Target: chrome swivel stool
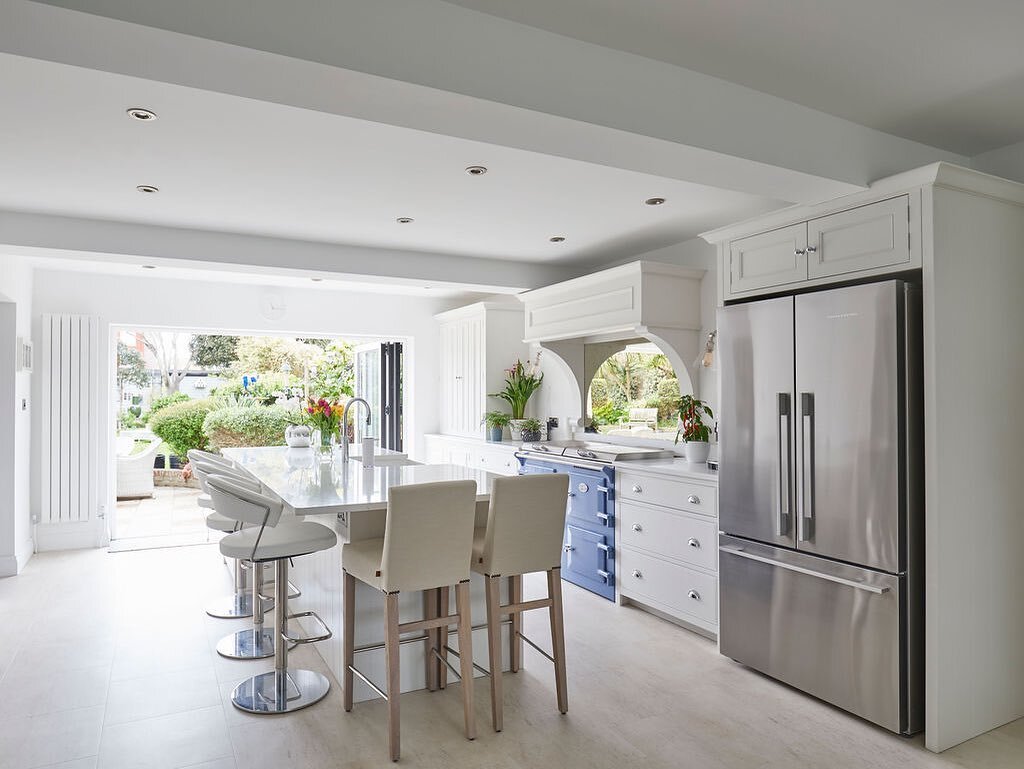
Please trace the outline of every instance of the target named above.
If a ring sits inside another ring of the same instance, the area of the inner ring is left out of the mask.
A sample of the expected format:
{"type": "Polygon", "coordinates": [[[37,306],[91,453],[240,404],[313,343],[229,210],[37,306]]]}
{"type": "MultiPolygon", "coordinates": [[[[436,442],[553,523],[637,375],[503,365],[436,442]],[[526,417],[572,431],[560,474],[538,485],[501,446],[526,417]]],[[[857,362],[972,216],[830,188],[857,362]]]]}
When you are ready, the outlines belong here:
{"type": "Polygon", "coordinates": [[[460,671],[453,670],[462,680],[465,736],[471,740],[476,737],[473,703],[473,664],[469,590],[470,568],[476,504],[476,484],[471,480],[410,485],[390,488],[384,537],[343,544],[342,561],[344,577],[343,611],[344,619],[344,709],[350,712],[353,706],[353,677],[357,676],[388,703],[389,749],[391,759],[396,762],[400,755],[400,684],[399,651],[401,643],[426,641],[431,655],[439,659],[435,630],[455,622],[458,626],[460,671]],[[385,642],[357,647],[354,643],[356,579],[384,594],[385,618],[385,642]],[[399,597],[402,592],[427,591],[431,595],[438,587],[456,585],[456,614],[437,616],[401,623],[399,619],[399,597]],[[354,666],[354,654],[383,647],[386,655],[386,683],[382,689],[354,666]],[[400,635],[412,632],[420,634],[404,640],[400,635]]]}
{"type": "Polygon", "coordinates": [[[228,535],[220,541],[221,553],[227,557],[243,559],[253,564],[258,578],[263,565],[269,563],[275,566],[274,627],[274,670],[254,676],[237,685],[232,693],[232,704],[239,709],[256,714],[278,714],[294,711],[311,705],[326,696],[330,686],[328,679],[320,673],[304,669],[288,669],[289,645],[312,643],[329,639],[332,633],[320,617],[313,611],[288,613],[288,572],[290,559],[329,549],[337,544],[337,537],[333,530],[320,524],[292,519],[282,521],[283,505],[279,499],[253,491],[229,476],[214,474],[207,478],[213,500],[218,510],[250,527],[228,535]],[[321,632],[310,636],[302,636],[289,627],[289,621],[307,617],[320,626],[321,632]]]}
{"type": "Polygon", "coordinates": [[[564,630],[560,570],[568,478],[567,474],[539,474],[497,478],[492,483],[487,526],[475,530],[471,570],[484,576],[486,585],[487,624],[493,729],[500,732],[503,727],[503,705],[501,628],[506,614],[510,617],[510,669],[516,673],[521,663],[524,641],[554,664],[557,708],[563,715],[568,709],[564,630]],[[550,654],[522,633],[521,613],[537,609],[548,609],[552,649],[550,654]],[[522,597],[522,574],[546,571],[548,594],[546,598],[524,601],[522,597]],[[500,583],[503,577],[509,580],[509,604],[501,604],[500,583]]]}

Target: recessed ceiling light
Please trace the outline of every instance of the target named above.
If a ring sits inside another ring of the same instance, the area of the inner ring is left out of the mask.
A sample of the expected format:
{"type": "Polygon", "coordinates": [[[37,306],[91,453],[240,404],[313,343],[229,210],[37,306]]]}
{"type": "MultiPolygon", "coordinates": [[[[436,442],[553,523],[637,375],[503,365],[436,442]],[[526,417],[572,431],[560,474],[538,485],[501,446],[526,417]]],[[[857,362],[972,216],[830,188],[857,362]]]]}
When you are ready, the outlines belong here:
{"type": "Polygon", "coordinates": [[[406,224],[414,222],[414,219],[409,217],[400,217],[396,219],[396,222],[402,224],[406,224]]]}
{"type": "Polygon", "coordinates": [[[567,239],[563,236],[554,236],[549,238],[549,241],[553,243],[560,243],[565,241],[567,239]]]}
{"type": "Polygon", "coordinates": [[[313,282],[322,282],[323,280],[323,278],[319,277],[312,277],[311,280],[313,282]]]}
{"type": "Polygon", "coordinates": [[[147,270],[155,270],[157,266],[153,265],[141,265],[141,268],[147,270]]]}
{"type": "Polygon", "coordinates": [[[465,169],[466,173],[472,176],[480,176],[486,174],[488,170],[486,167],[479,165],[471,165],[465,169]]]}
{"type": "Polygon", "coordinates": [[[159,188],[151,185],[138,185],[136,188],[138,192],[149,194],[153,194],[159,192],[159,188]]]}
{"type": "Polygon", "coordinates": [[[126,111],[129,117],[142,122],[153,121],[157,119],[156,113],[148,109],[140,107],[132,107],[126,111]]]}
{"type": "Polygon", "coordinates": [[[432,290],[433,287],[428,285],[427,286],[423,286],[423,289],[426,290],[432,290]]]}
{"type": "Polygon", "coordinates": [[[661,197],[653,197],[645,200],[644,203],[649,206],[658,206],[663,205],[666,201],[666,199],[661,197]]]}

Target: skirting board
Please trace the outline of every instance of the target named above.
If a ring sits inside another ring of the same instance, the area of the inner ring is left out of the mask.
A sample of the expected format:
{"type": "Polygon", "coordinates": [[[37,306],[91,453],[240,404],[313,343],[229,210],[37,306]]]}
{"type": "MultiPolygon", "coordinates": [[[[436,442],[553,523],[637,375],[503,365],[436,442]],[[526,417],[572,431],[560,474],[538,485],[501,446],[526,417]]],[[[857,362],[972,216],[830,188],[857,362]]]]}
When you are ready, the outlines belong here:
{"type": "Polygon", "coordinates": [[[98,547],[103,544],[95,523],[89,522],[80,523],[48,524],[40,524],[36,526],[35,533],[36,552],[90,548],[98,547]]]}
{"type": "Polygon", "coordinates": [[[14,555],[0,556],[0,577],[15,576],[21,572],[34,553],[34,544],[32,539],[26,539],[14,555]]]}

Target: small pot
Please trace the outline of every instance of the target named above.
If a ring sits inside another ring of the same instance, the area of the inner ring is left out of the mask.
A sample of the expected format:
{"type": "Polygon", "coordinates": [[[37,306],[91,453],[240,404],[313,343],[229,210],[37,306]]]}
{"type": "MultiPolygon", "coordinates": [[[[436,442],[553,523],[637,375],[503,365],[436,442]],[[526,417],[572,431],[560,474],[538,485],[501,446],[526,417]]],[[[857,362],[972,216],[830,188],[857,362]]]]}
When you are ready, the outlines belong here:
{"type": "Polygon", "coordinates": [[[710,445],[708,441],[685,441],[685,452],[687,461],[692,464],[699,464],[706,463],[709,455],[710,445]]]}
{"type": "Polygon", "coordinates": [[[509,428],[512,440],[515,441],[519,441],[523,440],[522,430],[525,419],[511,419],[509,422],[509,428]]]}
{"type": "Polygon", "coordinates": [[[488,428],[488,440],[491,442],[502,442],[503,438],[503,427],[497,426],[492,426],[488,428]]]}
{"type": "Polygon", "coordinates": [[[523,429],[521,433],[522,442],[538,442],[541,438],[541,433],[540,429],[531,431],[523,429]]]}

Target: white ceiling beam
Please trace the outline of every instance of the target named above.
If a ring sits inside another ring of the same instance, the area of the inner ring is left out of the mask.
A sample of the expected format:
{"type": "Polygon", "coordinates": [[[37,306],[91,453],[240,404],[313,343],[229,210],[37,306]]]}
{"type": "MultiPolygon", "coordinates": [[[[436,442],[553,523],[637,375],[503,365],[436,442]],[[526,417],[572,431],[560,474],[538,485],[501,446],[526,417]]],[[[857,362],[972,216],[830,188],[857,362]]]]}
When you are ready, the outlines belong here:
{"type": "Polygon", "coordinates": [[[14,54],[278,103],[570,158],[801,203],[811,203],[860,190],[875,179],[938,160],[964,163],[966,158],[880,132],[693,71],[567,38],[435,0],[394,0],[279,3],[275,0],[181,0],[171,3],[142,0],[72,0],[62,3],[116,18],[108,18],[20,0],[9,0],[0,11],[0,50],[14,54]]]}
{"type": "Polygon", "coordinates": [[[183,267],[238,268],[249,272],[282,270],[306,272],[350,281],[387,282],[451,287],[485,293],[515,293],[575,277],[580,270],[511,260],[483,259],[446,254],[353,246],[220,232],[6,211],[0,211],[0,246],[8,252],[74,258],[139,262],[152,259],[183,267]]]}

